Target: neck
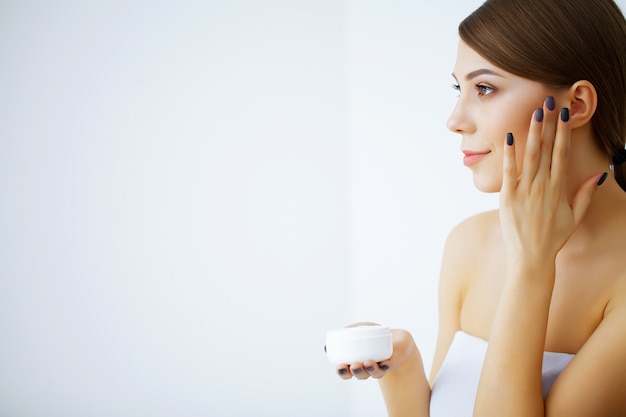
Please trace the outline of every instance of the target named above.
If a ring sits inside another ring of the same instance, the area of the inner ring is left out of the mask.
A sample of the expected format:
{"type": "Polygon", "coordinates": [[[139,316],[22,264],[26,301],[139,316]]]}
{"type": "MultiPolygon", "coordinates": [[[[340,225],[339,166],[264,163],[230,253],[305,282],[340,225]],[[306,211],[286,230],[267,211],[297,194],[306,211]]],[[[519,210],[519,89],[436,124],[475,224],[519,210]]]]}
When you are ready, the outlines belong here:
{"type": "Polygon", "coordinates": [[[591,176],[604,172],[609,172],[610,168],[610,162],[608,157],[596,144],[591,131],[591,125],[588,124],[583,127],[573,130],[572,133],[567,176],[567,193],[569,201],[572,201],[579,189],[591,176]]]}
{"type": "Polygon", "coordinates": [[[610,170],[610,163],[608,157],[599,149],[588,130],[578,129],[572,132],[572,145],[570,151],[568,174],[567,195],[571,202],[580,188],[590,177],[603,172],[609,172],[607,180],[595,191],[591,203],[579,225],[567,244],[567,248],[584,248],[597,235],[606,231],[606,227],[612,227],[620,216],[626,213],[626,194],[616,181],[610,170]]]}

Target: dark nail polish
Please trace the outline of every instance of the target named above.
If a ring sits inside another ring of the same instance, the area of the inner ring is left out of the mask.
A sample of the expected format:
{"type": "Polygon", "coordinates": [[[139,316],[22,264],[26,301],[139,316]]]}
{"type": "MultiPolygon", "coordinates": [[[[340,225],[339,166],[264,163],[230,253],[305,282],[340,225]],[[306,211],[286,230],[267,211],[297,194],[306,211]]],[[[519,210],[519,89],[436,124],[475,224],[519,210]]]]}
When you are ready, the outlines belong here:
{"type": "Polygon", "coordinates": [[[357,368],[353,370],[352,369],[352,373],[356,375],[356,374],[360,374],[363,370],[361,368],[357,368]]]}
{"type": "Polygon", "coordinates": [[[546,99],[546,106],[550,111],[554,110],[556,106],[555,104],[555,100],[553,96],[548,96],[546,99]]]}
{"type": "Polygon", "coordinates": [[[387,371],[389,368],[390,367],[386,365],[382,365],[380,366],[383,371],[387,371]]]}
{"type": "Polygon", "coordinates": [[[568,108],[563,108],[561,111],[561,120],[564,122],[568,122],[570,118],[570,113],[568,108]]]}
{"type": "Polygon", "coordinates": [[[535,114],[535,119],[537,122],[541,122],[543,121],[544,113],[542,108],[537,108],[535,114]]]}
{"type": "Polygon", "coordinates": [[[598,181],[597,184],[598,187],[602,185],[606,180],[608,176],[608,173],[606,172],[605,171],[598,181]]]}
{"type": "Polygon", "coordinates": [[[337,371],[339,375],[345,375],[347,372],[348,371],[344,368],[342,368],[337,371]]]}
{"type": "Polygon", "coordinates": [[[365,368],[366,371],[370,373],[374,371],[374,367],[370,366],[369,366],[365,368]]]}
{"type": "Polygon", "coordinates": [[[506,137],[506,141],[508,146],[512,146],[514,142],[514,138],[512,133],[510,132],[508,132],[506,137]]]}

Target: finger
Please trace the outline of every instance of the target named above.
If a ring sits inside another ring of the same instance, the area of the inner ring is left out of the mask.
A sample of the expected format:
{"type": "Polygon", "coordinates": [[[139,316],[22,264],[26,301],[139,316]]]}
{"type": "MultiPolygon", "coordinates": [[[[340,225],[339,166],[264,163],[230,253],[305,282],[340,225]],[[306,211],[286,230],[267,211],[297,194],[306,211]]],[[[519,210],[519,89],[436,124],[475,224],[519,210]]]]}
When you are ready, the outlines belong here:
{"type": "Polygon", "coordinates": [[[578,224],[586,212],[591,202],[593,196],[598,187],[602,185],[609,175],[606,171],[595,175],[591,177],[586,181],[585,181],[576,194],[572,202],[572,212],[575,224],[578,224]]]}
{"type": "Polygon", "coordinates": [[[553,182],[562,184],[565,177],[568,163],[569,154],[571,139],[571,126],[569,122],[569,109],[567,108],[561,109],[552,157],[552,166],[551,173],[553,182]]]}
{"type": "Polygon", "coordinates": [[[518,172],[517,167],[515,150],[514,137],[510,131],[506,137],[506,141],[503,152],[503,177],[502,192],[506,194],[507,191],[514,190],[517,185],[518,172]]]}
{"type": "Polygon", "coordinates": [[[363,363],[365,371],[369,374],[368,375],[374,378],[382,378],[386,373],[386,369],[388,369],[385,365],[384,370],[382,365],[374,361],[366,361],[363,363]]]}
{"type": "Polygon", "coordinates": [[[543,108],[537,108],[534,113],[530,125],[523,162],[521,179],[524,184],[531,184],[537,173],[538,167],[540,162],[542,146],[542,132],[543,112],[543,108]]]}
{"type": "Polygon", "coordinates": [[[369,374],[365,371],[363,364],[363,363],[358,362],[351,365],[350,366],[350,371],[353,376],[358,379],[363,380],[369,378],[369,374]]]}
{"type": "Polygon", "coordinates": [[[349,366],[345,364],[342,364],[337,366],[336,371],[340,378],[347,380],[352,378],[352,375],[350,371],[349,366]]]}
{"type": "Polygon", "coordinates": [[[555,141],[555,137],[557,132],[557,113],[555,110],[555,104],[553,96],[546,97],[542,111],[543,113],[542,145],[542,149],[540,162],[538,172],[541,175],[547,177],[550,173],[552,162],[553,149],[555,141]]]}

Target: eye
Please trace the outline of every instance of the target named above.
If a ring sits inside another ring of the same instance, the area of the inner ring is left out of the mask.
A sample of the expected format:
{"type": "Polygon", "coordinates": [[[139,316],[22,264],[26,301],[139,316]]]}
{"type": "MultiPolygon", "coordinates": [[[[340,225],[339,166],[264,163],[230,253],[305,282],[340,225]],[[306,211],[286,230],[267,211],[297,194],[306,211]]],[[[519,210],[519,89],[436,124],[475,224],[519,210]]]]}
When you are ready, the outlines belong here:
{"type": "Polygon", "coordinates": [[[483,84],[478,84],[474,87],[476,87],[479,96],[486,96],[496,91],[495,88],[493,88],[483,84]]]}

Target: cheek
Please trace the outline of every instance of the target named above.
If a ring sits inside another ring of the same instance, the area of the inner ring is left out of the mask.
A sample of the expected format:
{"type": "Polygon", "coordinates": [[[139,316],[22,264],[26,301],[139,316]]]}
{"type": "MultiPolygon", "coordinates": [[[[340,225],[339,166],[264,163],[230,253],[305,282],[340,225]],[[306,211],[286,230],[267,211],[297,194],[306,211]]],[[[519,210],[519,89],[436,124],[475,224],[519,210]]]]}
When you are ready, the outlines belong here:
{"type": "Polygon", "coordinates": [[[505,144],[505,137],[508,132],[512,132],[514,136],[515,142],[516,158],[518,169],[521,169],[529,131],[532,115],[536,108],[530,104],[527,109],[521,110],[518,114],[510,115],[512,117],[503,118],[498,124],[500,132],[499,133],[502,139],[497,146],[498,152],[501,157],[505,144]]]}
{"type": "Polygon", "coordinates": [[[523,92],[516,90],[507,93],[497,104],[498,108],[495,113],[491,115],[494,126],[498,126],[500,136],[504,139],[507,132],[513,132],[515,139],[516,147],[526,143],[527,138],[533,114],[537,108],[542,106],[543,100],[543,91],[534,91],[523,92]]]}
{"type": "Polygon", "coordinates": [[[516,162],[517,162],[518,172],[521,172],[523,161],[523,156],[525,151],[532,113],[535,109],[533,106],[527,117],[523,112],[508,117],[499,119],[497,123],[493,123],[490,134],[493,139],[493,149],[494,157],[491,161],[490,166],[490,176],[481,178],[474,184],[478,189],[484,192],[499,192],[502,184],[503,155],[506,139],[506,135],[509,131],[513,133],[515,140],[516,162]]]}

